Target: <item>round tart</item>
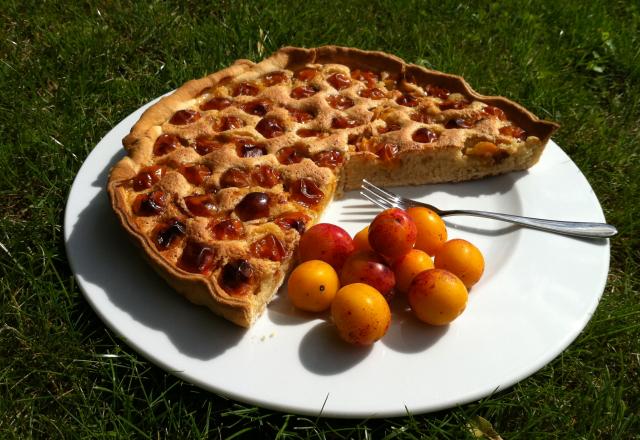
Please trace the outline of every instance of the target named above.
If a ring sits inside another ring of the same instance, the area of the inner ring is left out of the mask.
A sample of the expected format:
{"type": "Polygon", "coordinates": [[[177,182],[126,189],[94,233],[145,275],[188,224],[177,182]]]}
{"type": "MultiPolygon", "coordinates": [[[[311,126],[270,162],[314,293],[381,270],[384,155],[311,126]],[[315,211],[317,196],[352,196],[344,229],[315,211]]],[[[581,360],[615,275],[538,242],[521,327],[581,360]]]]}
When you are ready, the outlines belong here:
{"type": "Polygon", "coordinates": [[[123,141],[127,154],[112,170],[107,187],[113,208],[126,231],[142,249],[149,262],[172,287],[192,301],[241,326],[249,327],[261,314],[294,264],[300,235],[317,221],[329,202],[347,190],[358,188],[363,177],[378,185],[389,186],[465,181],[527,168],[536,163],[557,124],[540,120],[521,106],[501,97],[485,97],[474,92],[462,78],[408,64],[389,54],[332,46],[311,49],[285,47],[258,64],[242,59],[226,69],[189,82],[148,109],[123,141]]]}

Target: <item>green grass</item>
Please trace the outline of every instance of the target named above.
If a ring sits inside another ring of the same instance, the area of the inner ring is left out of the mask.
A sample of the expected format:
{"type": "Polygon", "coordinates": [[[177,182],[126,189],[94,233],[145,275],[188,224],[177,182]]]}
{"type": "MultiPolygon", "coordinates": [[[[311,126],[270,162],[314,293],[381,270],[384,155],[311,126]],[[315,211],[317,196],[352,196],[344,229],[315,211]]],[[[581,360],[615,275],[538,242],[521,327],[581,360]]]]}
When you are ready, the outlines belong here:
{"type": "Polygon", "coordinates": [[[169,2],[36,2],[3,0],[0,13],[0,437],[227,438],[430,438],[449,439],[472,438],[466,424],[478,415],[488,420],[505,439],[553,438],[612,439],[639,438],[640,426],[640,238],[640,10],[636,2],[600,2],[558,1],[485,3],[481,2],[331,2],[312,0],[297,2],[169,2]],[[612,242],[611,272],[603,298],[590,324],[560,357],[531,377],[494,396],[449,411],[384,420],[337,420],[310,418],[269,411],[221,398],[173,377],[141,357],[105,327],[81,295],[66,260],[62,232],[63,208],[72,179],[90,150],[120,120],[147,101],[189,80],[220,68],[241,57],[256,60],[284,45],[338,44],[392,52],[411,62],[462,75],[481,93],[507,95],[540,115],[563,124],[555,139],[588,177],[608,218],[621,232],[612,242]]]}

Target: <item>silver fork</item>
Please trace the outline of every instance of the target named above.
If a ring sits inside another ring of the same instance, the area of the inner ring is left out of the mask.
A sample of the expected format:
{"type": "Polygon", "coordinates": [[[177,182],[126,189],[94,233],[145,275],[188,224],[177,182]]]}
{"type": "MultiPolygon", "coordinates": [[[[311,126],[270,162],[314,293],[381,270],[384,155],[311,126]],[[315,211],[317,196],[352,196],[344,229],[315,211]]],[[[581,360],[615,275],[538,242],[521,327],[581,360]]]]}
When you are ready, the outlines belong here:
{"type": "Polygon", "coordinates": [[[603,223],[579,222],[552,220],[527,217],[492,212],[468,210],[442,210],[432,205],[399,196],[375,185],[363,179],[360,194],[376,205],[385,209],[394,207],[405,209],[418,206],[428,208],[442,217],[446,216],[459,215],[482,217],[508,222],[539,230],[580,237],[593,238],[602,238],[611,237],[617,234],[617,230],[614,226],[603,223]]]}

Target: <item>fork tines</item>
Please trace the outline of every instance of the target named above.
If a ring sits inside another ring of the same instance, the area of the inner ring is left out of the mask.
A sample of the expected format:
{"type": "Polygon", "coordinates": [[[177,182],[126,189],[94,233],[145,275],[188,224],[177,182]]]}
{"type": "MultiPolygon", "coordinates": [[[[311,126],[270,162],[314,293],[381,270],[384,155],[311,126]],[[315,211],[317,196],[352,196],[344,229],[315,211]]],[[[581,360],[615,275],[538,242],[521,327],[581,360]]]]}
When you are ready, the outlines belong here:
{"type": "Polygon", "coordinates": [[[387,191],[369,182],[365,178],[362,181],[360,194],[374,204],[384,209],[395,207],[401,207],[400,202],[400,198],[394,194],[387,191]]]}

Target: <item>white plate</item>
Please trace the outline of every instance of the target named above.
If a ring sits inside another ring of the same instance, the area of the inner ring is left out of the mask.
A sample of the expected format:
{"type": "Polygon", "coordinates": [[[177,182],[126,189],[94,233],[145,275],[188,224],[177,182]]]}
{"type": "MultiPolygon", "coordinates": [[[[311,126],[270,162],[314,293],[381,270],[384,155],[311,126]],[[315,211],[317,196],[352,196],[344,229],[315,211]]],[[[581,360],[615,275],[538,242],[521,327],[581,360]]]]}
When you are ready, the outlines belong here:
{"type": "MultiPolygon", "coordinates": [[[[98,143],[79,171],[70,192],[65,215],[65,237],[69,261],[85,297],[106,324],[146,358],[190,383],[240,401],[286,412],[339,417],[382,417],[434,411],[473,401],[510,386],[539,370],[564,350],[582,330],[594,311],[605,286],[609,262],[609,240],[589,241],[514,227],[490,220],[454,217],[447,221],[450,237],[466,238],[477,245],[485,255],[486,269],[483,279],[472,289],[466,312],[447,328],[433,328],[420,323],[396,300],[393,321],[387,336],[367,350],[342,344],[327,318],[296,313],[282,291],[254,327],[246,331],[219,319],[203,308],[194,306],[172,291],[145,263],[117,223],[109,205],[105,187],[110,167],[125,154],[120,143],[146,106],[123,120],[98,143]]],[[[428,201],[439,207],[481,209],[539,217],[585,221],[605,221],[599,203],[583,175],[555,143],[550,142],[538,165],[527,171],[470,183],[397,189],[398,193],[428,201]]],[[[353,192],[342,200],[332,203],[323,220],[339,224],[353,234],[369,222],[376,210],[353,192]]]]}

